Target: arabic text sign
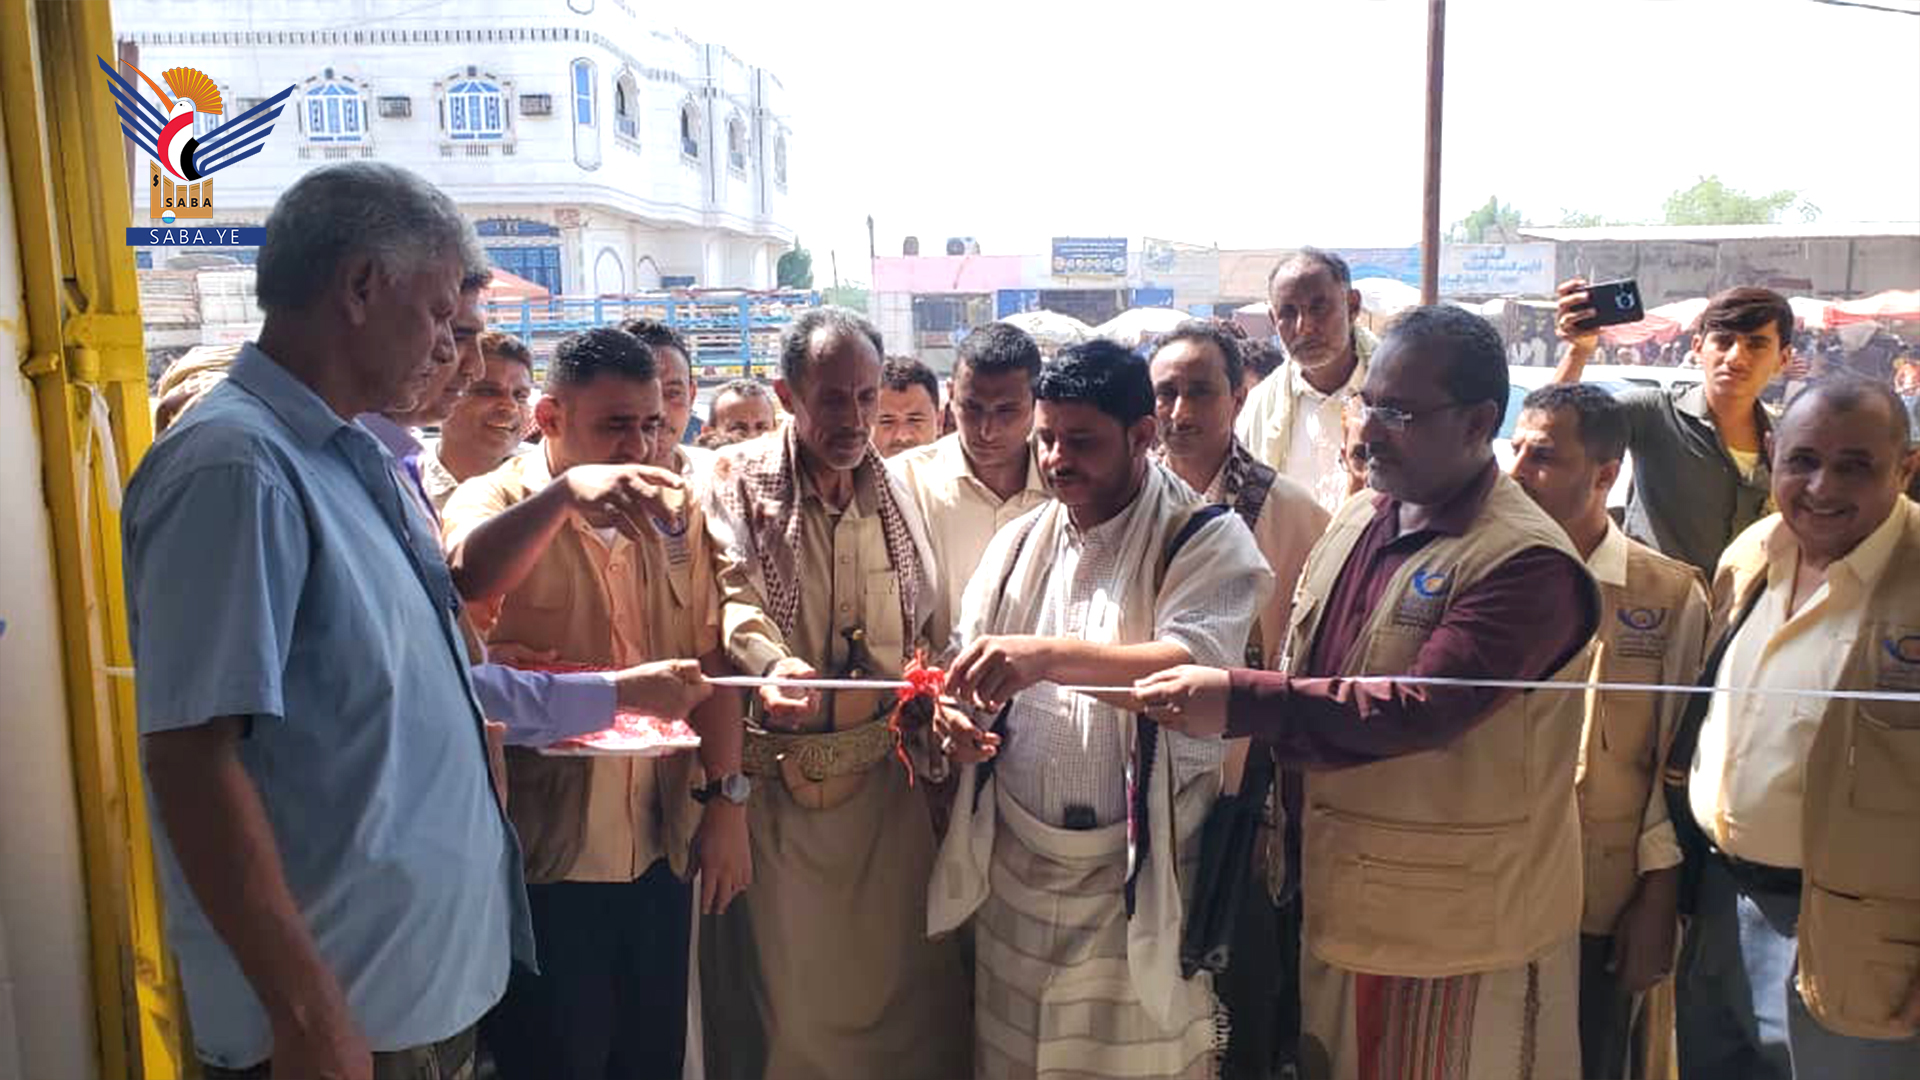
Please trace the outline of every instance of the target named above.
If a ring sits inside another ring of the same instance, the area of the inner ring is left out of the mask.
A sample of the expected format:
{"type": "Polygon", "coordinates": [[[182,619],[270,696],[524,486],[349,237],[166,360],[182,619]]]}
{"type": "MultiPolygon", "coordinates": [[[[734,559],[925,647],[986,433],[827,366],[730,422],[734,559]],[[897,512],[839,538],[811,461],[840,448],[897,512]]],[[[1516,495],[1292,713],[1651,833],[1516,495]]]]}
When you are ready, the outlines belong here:
{"type": "Polygon", "coordinates": [[[1551,296],[1554,290],[1555,245],[1549,242],[1516,244],[1450,244],[1442,246],[1439,291],[1442,296],[1551,296]]]}

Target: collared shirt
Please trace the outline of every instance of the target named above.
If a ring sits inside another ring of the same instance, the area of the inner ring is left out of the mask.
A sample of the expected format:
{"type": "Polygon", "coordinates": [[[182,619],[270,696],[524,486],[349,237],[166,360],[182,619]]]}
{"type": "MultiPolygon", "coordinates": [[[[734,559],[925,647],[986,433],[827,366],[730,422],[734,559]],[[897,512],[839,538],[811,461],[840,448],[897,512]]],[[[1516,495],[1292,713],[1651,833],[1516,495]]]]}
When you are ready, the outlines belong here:
{"type": "Polygon", "coordinates": [[[437,511],[444,511],[447,502],[461,482],[440,461],[438,440],[424,449],[419,458],[423,490],[437,511]]]}
{"type": "Polygon", "coordinates": [[[438,524],[439,505],[432,498],[425,485],[422,462],[426,449],[412,429],[401,425],[380,413],[364,413],[355,419],[386,448],[410,488],[409,494],[415,496],[434,524],[438,524]]]}
{"type": "MultiPolygon", "coordinates": [[[[1669,684],[1689,685],[1698,678],[1710,611],[1703,588],[1696,584],[1682,610],[1673,613],[1658,681],[1669,684]]],[[[1684,858],[1671,822],[1656,760],[1649,771],[1651,782],[1636,853],[1636,872],[1643,874],[1679,865],[1684,858]]],[[[1606,535],[1587,560],[1587,567],[1601,590],[1604,611],[1625,611],[1642,606],[1628,590],[1628,561],[1632,541],[1609,521],[1606,535]]],[[[1666,694],[1657,707],[1657,733],[1653,745],[1659,754],[1667,745],[1686,699],[1682,694],[1666,694]]],[[[1590,697],[1588,723],[1594,722],[1590,697]]],[[[1583,772],[1587,767],[1584,757],[1578,768],[1583,772]]],[[[1607,671],[1599,673],[1606,682],[1607,671]]]]}
{"type": "MultiPolygon", "coordinates": [[[[846,507],[838,509],[821,498],[810,475],[802,468],[799,481],[800,546],[797,553],[800,600],[793,635],[782,637],[746,567],[726,559],[718,576],[724,600],[723,630],[727,651],[737,668],[758,675],[787,655],[799,658],[827,677],[837,675],[849,661],[848,633],[857,629],[864,633],[871,678],[895,677],[903,667],[899,581],[888,556],[875,484],[882,476],[856,471],[855,494],[846,507]]],[[[835,727],[845,728],[875,716],[891,699],[880,692],[835,691],[829,695],[835,727]]],[[[944,644],[947,629],[929,625],[937,646],[944,644]]]]}
{"type": "MultiPolygon", "coordinates": [[[[454,618],[453,585],[423,520],[409,512],[385,451],[365,430],[340,418],[311,390],[250,343],[230,375],[150,450],[130,484],[122,520],[141,733],[151,735],[238,715],[252,721],[238,756],[260,795],[291,893],[323,959],[339,980],[355,1021],[375,1050],[395,1050],[444,1040],[472,1024],[501,996],[510,953],[532,960],[519,851],[489,781],[482,728],[454,618]]],[[[189,889],[164,828],[155,830],[169,928],[201,1057],[224,1067],[251,1067],[271,1052],[271,1030],[256,995],[189,889]]]]}
{"type": "Polygon", "coordinates": [[[1236,421],[1235,434],[1256,457],[1311,492],[1318,503],[1331,514],[1347,497],[1348,474],[1339,459],[1344,441],[1344,413],[1348,399],[1360,392],[1377,339],[1356,325],[1353,337],[1356,365],[1345,384],[1330,394],[1314,389],[1291,360],[1270,373],[1248,397],[1236,421]]]}
{"type": "MultiPolygon", "coordinates": [[[[1007,736],[995,770],[999,781],[1020,806],[1052,826],[1065,827],[1068,806],[1090,807],[1097,827],[1127,819],[1126,767],[1133,741],[1133,714],[1043,682],[1015,696],[1007,720],[1007,736]]],[[[1117,627],[1101,624],[1118,618],[1127,538],[1136,529],[1151,530],[1156,526],[1138,498],[1120,514],[1086,531],[1069,524],[1058,531],[1044,592],[1031,635],[1108,642],[1117,627]]],[[[1153,639],[1185,648],[1193,664],[1226,668],[1242,662],[1247,632],[1253,623],[1258,592],[1244,578],[1192,575],[1183,589],[1167,589],[1155,598],[1153,639]]],[[[1220,766],[1227,748],[1221,740],[1180,738],[1168,740],[1175,776],[1191,776],[1220,766]]],[[[1151,579],[1135,571],[1133,587],[1150,587],[1151,579]]]]}
{"type": "MultiPolygon", "coordinates": [[[[559,651],[561,661],[625,666],[682,655],[695,658],[718,645],[717,599],[698,512],[692,512],[687,532],[679,538],[655,537],[643,545],[615,532],[610,538],[572,516],[514,592],[527,602],[515,605],[513,644],[559,651]],[[684,581],[672,581],[675,559],[685,568],[684,581]],[[556,546],[567,545],[581,559],[562,558],[556,546]]],[[[664,852],[660,797],[652,760],[605,756],[591,761],[583,848],[565,878],[570,881],[625,882],[641,876],[664,852]]],[[[511,459],[492,472],[467,482],[448,505],[446,518],[448,550],[457,550],[474,528],[545,489],[552,481],[547,447],[511,459]]]]}
{"type": "MultiPolygon", "coordinates": [[[[1734,537],[1766,514],[1771,478],[1765,463],[1745,475],[1726,448],[1715,425],[1702,386],[1668,389],[1640,388],[1617,395],[1629,422],[1629,447],[1633,454],[1633,477],[1625,519],[1626,533],[1662,553],[1698,567],[1704,574],[1712,574],[1720,555],[1734,537]]],[[[1763,436],[1771,429],[1766,410],[1756,403],[1756,418],[1763,436]]]]}
{"type": "MultiPolygon", "coordinates": [[[[1269,744],[1286,763],[1330,768],[1356,765],[1444,746],[1490,715],[1513,691],[1454,686],[1412,686],[1389,680],[1358,682],[1338,677],[1391,579],[1404,563],[1437,537],[1462,535],[1475,519],[1499,474],[1491,461],[1482,474],[1433,514],[1426,528],[1402,534],[1399,525],[1400,503],[1384,495],[1375,497],[1376,510],[1336,578],[1308,654],[1294,674],[1238,670],[1233,673],[1226,736],[1251,736],[1269,744]]],[[[1455,597],[1405,675],[1425,677],[1545,679],[1564,666],[1591,638],[1599,622],[1585,569],[1562,551],[1539,547],[1520,552],[1455,597]]]]}
{"type": "MultiPolygon", "coordinates": [[[[485,716],[508,727],[503,741],[511,745],[538,746],[602,730],[611,724],[617,696],[609,676],[596,673],[546,673],[521,671],[503,665],[481,663],[472,665],[470,675],[485,716]]],[[[452,479],[414,432],[379,413],[363,413],[356,419],[389,451],[396,475],[410,504],[422,514],[436,533],[441,527],[440,511],[446,500],[435,495],[434,471],[452,479]]]]}
{"type": "Polygon", "coordinates": [[[1823,698],[1783,697],[1744,692],[1778,688],[1802,689],[1835,687],[1859,633],[1864,608],[1894,549],[1907,517],[1920,511],[1912,502],[1900,498],[1888,518],[1850,553],[1829,565],[1825,582],[1793,613],[1788,610],[1799,564],[1800,547],[1787,528],[1775,529],[1768,542],[1766,591],[1731,642],[1715,676],[1715,687],[1740,689],[1713,696],[1700,731],[1690,776],[1689,799],[1696,820],[1719,849],[1740,859],[1780,867],[1803,866],[1801,819],[1807,759],[1828,703],[1823,698]]]}
{"type": "Polygon", "coordinates": [[[1004,500],[974,475],[958,433],[888,459],[887,466],[913,495],[927,529],[935,565],[934,579],[942,582],[941,605],[934,612],[935,625],[950,628],[959,615],[961,600],[968,582],[997,530],[1049,499],[1035,451],[1029,448],[1025,487],[1004,500]]]}
{"type": "MultiPolygon", "coordinates": [[[[1275,576],[1274,591],[1259,613],[1258,622],[1264,663],[1270,667],[1285,647],[1295,586],[1308,554],[1328,524],[1330,515],[1303,486],[1283,475],[1276,475],[1252,532],[1257,546],[1275,576]]],[[[1208,502],[1229,504],[1233,501],[1226,489],[1226,468],[1224,463],[1202,495],[1208,502]]]]}

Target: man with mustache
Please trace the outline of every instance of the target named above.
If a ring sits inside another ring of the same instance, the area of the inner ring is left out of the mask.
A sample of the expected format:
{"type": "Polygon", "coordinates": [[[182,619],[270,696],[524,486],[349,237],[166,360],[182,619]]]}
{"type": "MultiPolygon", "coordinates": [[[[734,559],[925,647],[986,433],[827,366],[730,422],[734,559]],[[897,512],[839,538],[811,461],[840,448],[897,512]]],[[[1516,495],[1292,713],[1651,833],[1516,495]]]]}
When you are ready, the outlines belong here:
{"type": "MultiPolygon", "coordinates": [[[[1766,512],[1769,482],[1765,445],[1772,424],[1759,396],[1791,358],[1794,316],[1787,299],[1768,289],[1741,286],[1716,295],[1702,313],[1691,344],[1704,378],[1698,387],[1636,388],[1619,395],[1627,410],[1634,469],[1624,528],[1629,536],[1710,574],[1729,541],[1766,512]]],[[[1592,312],[1583,278],[1561,284],[1555,331],[1570,344],[1555,373],[1556,382],[1576,382],[1598,347],[1598,331],[1583,326],[1592,312]]]]}
{"type": "MultiPolygon", "coordinates": [[[[1283,650],[1294,588],[1308,551],[1326,526],[1328,515],[1304,488],[1254,458],[1232,433],[1233,418],[1246,396],[1239,342],[1218,323],[1198,320],[1182,323],[1158,342],[1150,362],[1162,447],[1160,460],[1208,502],[1232,507],[1251,531],[1276,583],[1270,598],[1262,607],[1245,655],[1248,667],[1268,668],[1283,650]]],[[[1292,1041],[1287,1034],[1298,1022],[1289,996],[1296,984],[1297,908],[1280,909],[1272,900],[1283,893],[1286,867],[1260,859],[1281,873],[1250,875],[1237,926],[1232,965],[1219,982],[1221,995],[1235,1021],[1224,1065],[1226,1076],[1265,1078],[1291,1059],[1292,1041]]],[[[1229,750],[1223,790],[1241,791],[1249,744],[1237,739],[1229,750]]],[[[1269,820],[1263,816],[1255,852],[1265,855],[1273,843],[1269,820]]],[[[1269,788],[1260,786],[1263,805],[1269,788]]]]}
{"type": "MultiPolygon", "coordinates": [[[[1681,856],[1659,778],[1662,756],[1686,697],[1676,694],[1602,692],[1586,697],[1584,733],[1576,780],[1580,806],[1585,877],[1581,945],[1580,1026],[1584,1075],[1595,1080],[1642,1076],[1646,1055],[1631,1039],[1636,1027],[1656,1041],[1670,1038],[1666,1024],[1636,1024],[1644,994],[1668,975],[1674,955],[1681,856]]],[[[1683,684],[1697,678],[1707,630],[1708,606],[1698,571],[1627,538],[1611,521],[1606,503],[1628,441],[1625,409],[1605,389],[1577,384],[1556,384],[1529,393],[1513,431],[1512,479],[1565,529],[1601,588],[1604,610],[1591,677],[1604,683],[1683,684]]]]}
{"type": "Polygon", "coordinates": [[[621,328],[647,346],[658,364],[666,419],[663,436],[655,441],[650,464],[675,470],[688,480],[697,483],[704,478],[712,463],[713,452],[688,442],[698,387],[692,364],[693,349],[687,338],[675,327],[654,318],[637,318],[623,323],[621,328]]]}
{"type": "Polygon", "coordinates": [[[1772,495],[1780,511],[1748,528],[1724,552],[1714,585],[1717,639],[1701,681],[1725,692],[1691,698],[1667,759],[1669,806],[1687,852],[1694,886],[1676,983],[1680,1074],[1705,1080],[1892,1080],[1920,1075],[1920,760],[1920,705],[1910,701],[1775,696],[1770,690],[1826,689],[1909,695],[1920,686],[1920,509],[1900,494],[1914,470],[1906,412],[1885,384],[1831,375],[1798,394],[1773,429],[1772,495]]]}
{"type": "MultiPolygon", "coordinates": [[[[743,755],[754,882],[729,909],[702,922],[700,955],[707,1075],[718,1080],[945,1080],[967,1073],[967,1035],[954,1021],[965,1014],[965,975],[955,941],[928,941],[925,926],[933,837],[925,784],[915,782],[916,736],[903,743],[890,721],[897,698],[892,692],[766,687],[754,698],[743,755]]],[[[841,307],[803,313],[784,335],[776,391],[792,418],[777,434],[722,449],[706,485],[705,504],[719,557],[725,649],[737,668],[751,675],[898,677],[919,646],[943,648],[948,630],[929,618],[938,604],[924,532],[911,495],[890,476],[870,442],[881,386],[882,339],[867,320],[841,307]]]]}
{"type": "Polygon", "coordinates": [[[458,601],[424,513],[412,509],[379,442],[352,418],[374,410],[414,408],[452,357],[462,281],[487,268],[475,234],[451,200],[415,175],[389,165],[355,161],[309,171],[283,194],[268,217],[258,265],[258,298],[266,317],[257,342],[243,346],[228,379],[208,392],[141,460],[121,513],[144,764],[153,803],[157,860],[166,892],[167,937],[181,974],[197,1052],[209,1077],[459,1075],[472,1069],[475,1023],[500,995],[513,954],[531,960],[531,937],[515,837],[489,784],[481,716],[454,616],[458,601]]]}
{"type": "Polygon", "coordinates": [[[493,470],[521,448],[531,414],[530,403],[533,387],[532,356],[526,345],[511,335],[497,331],[485,331],[476,339],[483,369],[454,404],[441,425],[439,440],[421,456],[420,466],[424,490],[437,509],[442,509],[460,483],[493,470]]]}
{"type": "Polygon", "coordinates": [[[892,458],[906,451],[932,443],[941,436],[939,380],[925,364],[911,357],[889,357],[884,364],[879,409],[874,441],[883,458],[892,458]]]}
{"type": "MultiPolygon", "coordinates": [[[[703,822],[693,792],[726,793],[739,772],[739,708],[733,693],[708,696],[697,669],[685,672],[707,788],[693,788],[694,757],[549,757],[516,748],[507,750],[508,808],[522,842],[540,967],[517,971],[484,1033],[507,1080],[636,1080],[677,1075],[683,1065],[690,898],[684,879],[699,869],[705,909],[722,908],[750,877],[742,800],[711,799],[703,822]]],[[[558,344],[536,416],[545,437],[539,448],[463,485],[446,507],[447,548],[454,579],[469,602],[495,606],[488,641],[594,668],[617,669],[663,658],[696,657],[710,674],[728,670],[719,649],[719,599],[699,510],[687,507],[677,474],[645,465],[665,422],[657,370],[647,347],[621,330],[603,328],[571,336],[558,344]]]]}
{"type": "Polygon", "coordinates": [[[1361,388],[1371,498],[1356,496],[1342,506],[1304,567],[1283,672],[1181,667],[1143,679],[1136,689],[1154,720],[1188,734],[1251,738],[1282,765],[1306,770],[1301,806],[1287,809],[1302,825],[1304,1060],[1323,1059],[1333,1077],[1420,1075],[1436,1060],[1458,1062],[1451,1080],[1534,1075],[1577,1063],[1577,983],[1581,842],[1573,779],[1580,744],[1581,694],[1403,683],[1396,676],[1579,682],[1588,673],[1600,595],[1563,529],[1497,469],[1491,447],[1508,398],[1507,359],[1498,331],[1477,315],[1447,305],[1411,309],[1389,327],[1361,388]]]}
{"type": "Polygon", "coordinates": [[[1060,1075],[1160,1078],[1213,1076],[1216,1004],[1209,976],[1183,980],[1178,963],[1185,905],[1192,899],[1201,827],[1220,791],[1221,742],[1160,733],[1121,708],[1061,688],[1071,684],[1121,685],[1175,663],[1230,663],[1242,657],[1255,615],[1273,580],[1242,521],[1204,502],[1150,454],[1156,430],[1148,365],[1115,342],[1098,340],[1069,347],[1044,369],[1036,387],[1035,433],[1040,459],[1056,499],[999,531],[968,586],[958,626],[965,646],[951,667],[947,689],[979,719],[943,709],[942,732],[966,770],[933,882],[928,927],[943,934],[971,921],[976,945],[975,1076],[1060,1075]]]}
{"type": "Polygon", "coordinates": [[[422,427],[442,424],[454,410],[469,385],[485,372],[478,339],[485,327],[481,292],[491,278],[490,271],[483,269],[467,275],[461,282],[460,302],[454,318],[451,354],[437,358],[425,388],[412,405],[368,412],[357,419],[385,445],[406,480],[409,489],[428,509],[430,517],[436,517],[440,503],[434,500],[426,485],[426,460],[431,455],[416,433],[422,427]]]}
{"type": "Polygon", "coordinates": [[[722,386],[713,399],[710,418],[702,433],[719,432],[726,436],[726,445],[755,438],[772,431],[779,425],[772,392],[768,386],[756,379],[735,379],[722,386]]]}
{"type": "Polygon", "coordinates": [[[1017,327],[998,322],[971,331],[959,346],[953,377],[953,411],[959,430],[926,447],[899,454],[888,466],[906,484],[927,524],[941,604],[934,618],[945,628],[957,617],[965,588],[995,532],[1049,498],[1030,437],[1034,407],[1033,383],[1042,369],[1040,349],[1031,337],[1017,327]]]}
{"type": "Polygon", "coordinates": [[[1340,464],[1343,409],[1362,384],[1375,343],[1373,336],[1357,324],[1362,304],[1346,262],[1335,253],[1308,246],[1275,266],[1268,280],[1270,311],[1275,330],[1288,352],[1288,362],[1273,371],[1250,395],[1236,422],[1236,435],[1255,457],[1308,489],[1330,513],[1345,500],[1347,474],[1340,464]]]}

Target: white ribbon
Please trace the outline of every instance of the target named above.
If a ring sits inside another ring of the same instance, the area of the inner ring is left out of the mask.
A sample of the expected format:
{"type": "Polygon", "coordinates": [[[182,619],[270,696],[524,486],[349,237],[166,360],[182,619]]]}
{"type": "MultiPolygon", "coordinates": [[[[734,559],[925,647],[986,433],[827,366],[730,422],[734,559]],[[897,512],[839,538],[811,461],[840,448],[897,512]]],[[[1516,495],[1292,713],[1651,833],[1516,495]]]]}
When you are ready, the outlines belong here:
{"type": "MultiPolygon", "coordinates": [[[[1667,693],[1688,694],[1736,693],[1766,696],[1828,698],[1874,701],[1920,702],[1920,692],[1762,687],[1719,687],[1679,684],[1622,682],[1480,679],[1438,677],[1374,675],[1341,677],[1353,682],[1522,690],[1667,693]]],[[[1089,695],[1134,695],[1138,689],[1133,686],[1068,685],[1059,688],[1064,691],[1089,695]]]]}

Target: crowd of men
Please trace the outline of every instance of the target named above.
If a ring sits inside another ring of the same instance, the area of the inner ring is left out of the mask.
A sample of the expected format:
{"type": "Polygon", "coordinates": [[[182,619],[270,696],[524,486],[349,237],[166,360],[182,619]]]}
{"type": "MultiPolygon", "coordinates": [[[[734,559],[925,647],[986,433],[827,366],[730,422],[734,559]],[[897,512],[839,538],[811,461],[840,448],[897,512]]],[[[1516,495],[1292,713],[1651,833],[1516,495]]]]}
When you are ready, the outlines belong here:
{"type": "Polygon", "coordinates": [[[1914,470],[1907,410],[1884,384],[1821,380],[1774,416],[1758,397],[1791,355],[1792,311],[1774,292],[1738,288],[1713,299],[1694,337],[1702,384],[1614,396],[1578,380],[1595,347],[1582,281],[1561,289],[1562,381],[1529,395],[1512,427],[1512,468],[1495,462],[1510,392],[1504,347],[1492,326],[1462,308],[1416,307],[1374,338],[1340,258],[1306,248],[1268,279],[1283,362],[1214,321],[1187,322],[1140,354],[1102,340],[1043,355],[1022,331],[995,323],[962,341],[949,393],[852,311],[809,310],[785,334],[774,384],[728,383],[693,445],[694,355],[672,327],[643,319],[562,339],[539,387],[527,346],[483,326],[487,261],[455,204],[404,169],[357,162],[310,171],[273,208],[258,262],[259,340],[168,374],[158,399],[167,428],[133,476],[122,516],[142,742],[169,921],[197,1054],[208,1077],[454,1077],[761,1080],[1293,1076],[1363,1080],[1646,1076],[1673,1047],[1688,1079],[1920,1076],[1920,510],[1902,495],[1914,470]],[[627,712],[690,722],[699,750],[665,757],[555,754],[627,712]],[[940,667],[937,701],[871,685],[940,667]],[[1629,450],[1637,466],[1623,523],[1606,506],[1629,450]]]}

